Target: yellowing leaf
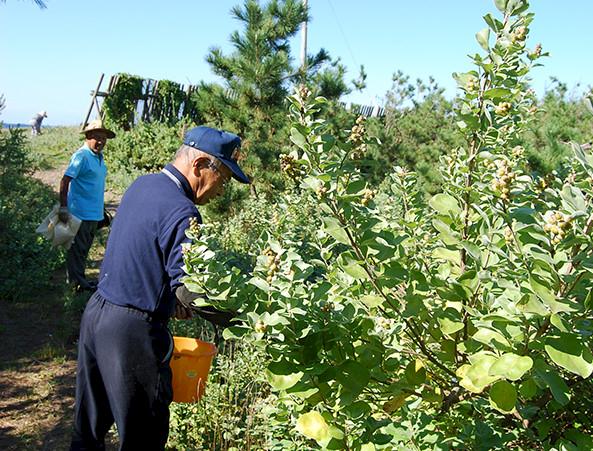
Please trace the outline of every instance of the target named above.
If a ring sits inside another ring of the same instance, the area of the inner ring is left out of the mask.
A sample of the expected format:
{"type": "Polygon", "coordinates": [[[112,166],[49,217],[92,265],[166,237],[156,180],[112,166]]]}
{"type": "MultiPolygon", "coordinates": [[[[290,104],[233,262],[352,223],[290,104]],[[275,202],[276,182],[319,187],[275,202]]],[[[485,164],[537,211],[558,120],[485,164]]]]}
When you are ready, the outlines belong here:
{"type": "Polygon", "coordinates": [[[472,356],[472,365],[464,365],[457,370],[457,374],[460,378],[461,376],[460,385],[468,390],[476,393],[480,393],[489,385],[500,378],[500,376],[493,376],[489,375],[490,366],[497,360],[494,356],[483,354],[472,356]]]}
{"type": "Polygon", "coordinates": [[[405,394],[401,394],[384,403],[383,408],[384,412],[391,413],[397,410],[402,407],[405,403],[406,398],[410,395],[405,394]]]}
{"type": "Polygon", "coordinates": [[[460,252],[455,250],[451,250],[444,248],[437,248],[433,250],[432,256],[435,258],[447,260],[459,266],[461,263],[461,259],[460,252]]]}
{"type": "Polygon", "coordinates": [[[309,438],[313,439],[319,442],[330,439],[330,430],[328,425],[320,413],[316,411],[311,411],[300,416],[297,421],[296,426],[297,431],[309,438]]]}
{"type": "Polygon", "coordinates": [[[520,379],[524,374],[532,368],[533,362],[531,358],[527,356],[521,356],[511,353],[506,353],[497,360],[489,369],[489,375],[494,376],[502,376],[509,380],[515,381],[520,379]]]}

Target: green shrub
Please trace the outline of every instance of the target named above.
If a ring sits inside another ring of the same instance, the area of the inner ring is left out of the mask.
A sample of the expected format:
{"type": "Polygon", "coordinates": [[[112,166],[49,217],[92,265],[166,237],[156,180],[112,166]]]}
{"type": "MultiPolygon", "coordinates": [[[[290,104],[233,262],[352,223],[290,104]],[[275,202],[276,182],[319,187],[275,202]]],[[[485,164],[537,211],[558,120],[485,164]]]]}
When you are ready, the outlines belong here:
{"type": "Polygon", "coordinates": [[[48,285],[51,273],[62,260],[62,253],[53,247],[34,231],[56,201],[56,196],[49,187],[31,177],[31,161],[25,146],[24,131],[0,132],[0,272],[2,279],[0,286],[0,298],[8,300],[18,299],[48,285]]]}
{"type": "Polygon", "coordinates": [[[243,274],[220,253],[208,227],[188,231],[193,243],[184,250],[188,289],[208,296],[208,302],[220,308],[240,309],[242,322],[224,331],[224,336],[265,348],[266,378],[279,400],[277,420],[293,427],[291,437],[307,437],[306,447],[326,449],[592,449],[591,380],[593,373],[590,266],[593,261],[593,190],[593,157],[577,144],[565,175],[553,173],[545,190],[526,170],[526,155],[520,141],[538,106],[527,84],[527,74],[541,56],[541,47],[530,50],[524,45],[533,17],[525,0],[495,1],[502,16],[484,15],[487,27],[475,36],[485,53],[473,55],[474,70],[454,75],[461,93],[456,106],[456,123],[464,142],[440,160],[442,191],[426,201],[418,190],[414,173],[395,167],[378,195],[358,168],[359,157],[369,142],[359,123],[345,142],[326,134],[325,122],[319,115],[324,99],[312,99],[308,90],[300,88],[292,98],[291,172],[298,172],[302,188],[317,202],[322,221],[315,239],[320,259],[303,258],[294,243],[275,238],[274,224],[269,227],[270,240],[263,233],[254,269],[243,274]]]}
{"type": "MultiPolygon", "coordinates": [[[[184,132],[189,125],[183,121],[173,126],[157,123],[140,122],[131,131],[116,130],[116,139],[110,140],[105,150],[106,163],[112,178],[122,187],[122,181],[129,182],[139,175],[160,171],[167,163],[171,162],[182,141],[184,132]]],[[[128,186],[124,184],[123,188],[128,186]]]]}
{"type": "Polygon", "coordinates": [[[524,144],[529,164],[532,170],[542,175],[550,173],[560,165],[561,161],[572,153],[567,143],[571,142],[586,143],[592,140],[592,119],[581,99],[568,98],[566,85],[554,79],[554,88],[548,91],[540,105],[540,111],[524,135],[524,144]]]}

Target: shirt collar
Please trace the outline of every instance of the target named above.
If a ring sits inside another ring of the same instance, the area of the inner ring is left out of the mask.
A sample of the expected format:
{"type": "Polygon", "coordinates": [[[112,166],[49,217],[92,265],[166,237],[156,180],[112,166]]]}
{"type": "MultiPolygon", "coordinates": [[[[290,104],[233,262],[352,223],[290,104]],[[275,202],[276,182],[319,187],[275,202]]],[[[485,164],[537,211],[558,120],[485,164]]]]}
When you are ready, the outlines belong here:
{"type": "Polygon", "coordinates": [[[86,151],[91,155],[96,158],[98,158],[101,162],[103,158],[103,156],[102,152],[98,153],[98,154],[93,151],[93,150],[89,148],[87,144],[82,144],[84,145],[80,148],[86,151]]]}
{"type": "Polygon", "coordinates": [[[175,166],[171,164],[167,164],[165,167],[174,177],[178,179],[187,197],[194,201],[194,194],[189,183],[187,179],[175,166]]]}

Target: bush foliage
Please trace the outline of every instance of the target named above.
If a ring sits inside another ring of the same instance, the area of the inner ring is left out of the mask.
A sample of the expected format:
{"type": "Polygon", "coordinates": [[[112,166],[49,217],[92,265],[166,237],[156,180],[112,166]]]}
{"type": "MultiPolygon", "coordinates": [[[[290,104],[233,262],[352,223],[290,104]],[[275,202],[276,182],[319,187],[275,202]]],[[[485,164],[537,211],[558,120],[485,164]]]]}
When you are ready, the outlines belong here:
{"type": "MultiPolygon", "coordinates": [[[[469,449],[516,448],[591,449],[592,443],[591,400],[593,371],[590,268],[593,257],[591,230],[593,222],[593,159],[578,142],[562,171],[550,174],[545,183],[531,175],[524,145],[527,131],[537,117],[537,103],[528,87],[528,73],[542,55],[541,48],[527,49],[526,40],[533,16],[523,0],[496,1],[502,16],[485,15],[487,27],[476,35],[483,52],[472,57],[476,69],[455,75],[462,93],[454,108],[460,144],[440,160],[441,191],[427,199],[418,189],[415,173],[394,167],[377,192],[360,169],[371,144],[364,119],[356,120],[346,141],[327,134],[325,121],[319,114],[326,100],[312,97],[304,86],[291,99],[293,150],[283,158],[283,170],[300,186],[303,202],[317,202],[317,211],[307,219],[323,225],[309,238],[315,255],[303,257],[301,242],[270,227],[250,248],[255,264],[245,272],[230,263],[208,226],[188,231],[194,243],[185,250],[188,288],[207,297],[209,305],[242,311],[241,320],[224,335],[260,346],[267,358],[266,377],[278,398],[276,417],[293,426],[294,435],[308,439],[308,446],[330,449],[469,449]]],[[[281,438],[272,437],[270,448],[281,438]]]]}
{"type": "Polygon", "coordinates": [[[52,272],[62,260],[61,253],[44,240],[34,231],[56,202],[56,197],[52,190],[41,182],[31,177],[33,165],[27,150],[23,130],[11,130],[0,132],[0,272],[2,279],[0,286],[0,300],[21,300],[25,296],[34,296],[38,290],[48,285],[52,272]]]}

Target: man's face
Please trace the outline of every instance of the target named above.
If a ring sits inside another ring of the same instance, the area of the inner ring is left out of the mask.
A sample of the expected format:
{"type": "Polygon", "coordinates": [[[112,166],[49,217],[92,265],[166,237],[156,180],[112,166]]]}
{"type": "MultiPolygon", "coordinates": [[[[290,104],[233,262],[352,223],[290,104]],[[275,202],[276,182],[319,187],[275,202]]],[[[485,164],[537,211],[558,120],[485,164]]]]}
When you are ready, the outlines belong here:
{"type": "Polygon", "coordinates": [[[107,141],[107,135],[105,131],[99,130],[95,130],[87,133],[86,136],[86,142],[89,148],[95,153],[100,153],[103,149],[107,141]]]}
{"type": "Polygon", "coordinates": [[[225,185],[231,180],[232,173],[226,166],[218,161],[210,161],[206,159],[200,174],[200,182],[196,190],[196,204],[200,205],[204,205],[217,196],[222,195],[224,192],[225,185]]]}

